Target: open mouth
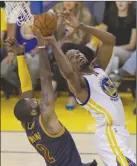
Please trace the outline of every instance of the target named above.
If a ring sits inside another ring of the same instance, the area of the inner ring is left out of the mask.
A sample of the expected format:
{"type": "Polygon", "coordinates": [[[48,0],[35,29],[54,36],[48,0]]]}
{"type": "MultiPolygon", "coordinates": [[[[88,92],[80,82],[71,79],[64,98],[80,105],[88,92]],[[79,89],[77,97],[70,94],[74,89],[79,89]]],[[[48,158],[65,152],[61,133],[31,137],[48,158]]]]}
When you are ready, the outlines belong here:
{"type": "Polygon", "coordinates": [[[78,61],[80,64],[84,64],[85,62],[85,58],[81,57],[80,57],[78,61]]]}

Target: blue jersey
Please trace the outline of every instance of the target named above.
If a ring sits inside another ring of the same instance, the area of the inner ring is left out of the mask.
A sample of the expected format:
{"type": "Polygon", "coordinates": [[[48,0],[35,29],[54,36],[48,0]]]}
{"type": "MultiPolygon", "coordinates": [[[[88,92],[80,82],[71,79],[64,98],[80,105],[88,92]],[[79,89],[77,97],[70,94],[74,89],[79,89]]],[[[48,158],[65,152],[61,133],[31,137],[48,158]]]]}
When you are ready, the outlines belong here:
{"type": "Polygon", "coordinates": [[[26,129],[27,136],[30,142],[37,151],[37,152],[43,156],[46,162],[47,166],[83,166],[80,156],[77,150],[74,142],[71,135],[70,134],[63,126],[63,128],[62,132],[56,136],[53,136],[48,133],[43,126],[41,120],[41,116],[38,116],[32,124],[27,124],[26,129]]]}

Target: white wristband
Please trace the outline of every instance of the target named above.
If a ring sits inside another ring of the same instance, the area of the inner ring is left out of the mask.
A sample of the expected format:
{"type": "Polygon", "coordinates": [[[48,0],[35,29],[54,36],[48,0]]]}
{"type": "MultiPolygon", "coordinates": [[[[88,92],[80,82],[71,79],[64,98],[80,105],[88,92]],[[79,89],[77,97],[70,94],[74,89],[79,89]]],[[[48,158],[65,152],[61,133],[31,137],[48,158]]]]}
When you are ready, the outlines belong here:
{"type": "Polygon", "coordinates": [[[45,46],[38,46],[39,49],[46,48],[45,46]]]}

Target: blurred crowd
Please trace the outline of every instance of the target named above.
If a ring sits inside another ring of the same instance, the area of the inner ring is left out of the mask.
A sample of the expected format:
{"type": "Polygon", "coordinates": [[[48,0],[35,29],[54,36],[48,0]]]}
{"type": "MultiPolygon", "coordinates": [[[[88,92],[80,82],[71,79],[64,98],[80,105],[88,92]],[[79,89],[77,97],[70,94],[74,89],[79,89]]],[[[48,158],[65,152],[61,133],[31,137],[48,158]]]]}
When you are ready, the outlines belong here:
{"type": "MultiPolygon", "coordinates": [[[[106,1],[69,2],[59,2],[53,9],[57,13],[65,11],[70,11],[69,19],[72,24],[76,24],[77,20],[87,25],[91,25],[109,32],[113,34],[116,38],[116,43],[114,48],[112,57],[108,66],[106,72],[114,82],[116,86],[120,86],[121,81],[125,76],[134,77],[136,70],[136,13],[135,2],[113,1],[106,1]]],[[[17,25],[10,25],[6,23],[5,18],[4,5],[1,1],[0,5],[1,15],[1,33],[0,37],[1,43],[0,51],[1,71],[1,90],[4,92],[2,96],[8,99],[13,95],[17,95],[20,94],[20,82],[18,76],[18,69],[16,59],[13,52],[8,52],[4,46],[4,42],[7,37],[15,36],[20,44],[26,43],[25,50],[25,56],[30,74],[31,74],[32,81],[34,90],[40,90],[39,71],[39,58],[37,48],[37,41],[34,37],[30,27],[25,24],[20,27],[17,25]]],[[[97,51],[101,42],[96,38],[80,30],[79,29],[76,33],[75,30],[62,23],[62,18],[58,16],[57,19],[57,29],[55,35],[64,53],[73,48],[79,50],[88,56],[90,56],[91,49],[97,51]]],[[[59,70],[53,55],[52,51],[49,46],[47,50],[51,65],[53,76],[53,80],[52,82],[56,97],[59,97],[61,91],[68,91],[68,103],[66,103],[66,109],[72,109],[76,106],[75,100],[72,93],[68,89],[67,84],[65,80],[62,76],[59,70]]],[[[136,92],[135,79],[131,85],[131,92],[135,99],[135,90],[136,92]]]]}

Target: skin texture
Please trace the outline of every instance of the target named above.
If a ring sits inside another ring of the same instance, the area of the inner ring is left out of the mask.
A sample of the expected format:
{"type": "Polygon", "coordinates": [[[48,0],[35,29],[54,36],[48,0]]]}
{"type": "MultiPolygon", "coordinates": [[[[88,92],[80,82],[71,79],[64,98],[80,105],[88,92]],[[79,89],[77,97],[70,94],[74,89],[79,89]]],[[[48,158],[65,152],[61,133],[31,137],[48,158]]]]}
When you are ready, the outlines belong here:
{"type": "MultiPolygon", "coordinates": [[[[43,125],[49,133],[50,134],[55,135],[59,133],[62,129],[63,128],[61,124],[59,122],[54,111],[54,102],[55,104],[54,98],[54,94],[52,84],[52,79],[50,66],[48,58],[45,52],[45,49],[39,49],[40,57],[40,74],[42,93],[42,98],[40,103],[37,102],[35,98],[33,98],[32,91],[28,91],[23,93],[22,96],[22,98],[24,98],[31,108],[30,112],[31,111],[35,111],[36,115],[41,114],[42,121],[43,125]]],[[[14,51],[16,55],[23,55],[24,53],[24,46],[20,46],[15,39],[16,38],[11,38],[6,41],[6,45],[8,49],[14,51]]],[[[41,35],[40,32],[35,29],[34,32],[38,40],[38,46],[42,46],[45,44],[41,35]]],[[[25,125],[22,121],[22,126],[25,127],[25,125]]],[[[32,121],[33,123],[33,119],[32,117],[32,121]]]]}
{"type": "Polygon", "coordinates": [[[128,5],[131,3],[127,1],[127,2],[125,1],[121,2],[123,1],[119,2],[121,1],[117,1],[115,2],[117,7],[119,11],[123,11],[128,9],[128,5]]]}
{"type": "MultiPolygon", "coordinates": [[[[85,73],[90,74],[94,74],[93,69],[92,71],[93,65],[95,63],[92,62],[90,66],[88,65],[87,64],[87,60],[84,55],[83,55],[79,52],[75,50],[70,53],[67,53],[67,56],[64,55],[57,42],[53,35],[52,37],[46,37],[45,40],[50,45],[51,45],[58,65],[62,74],[67,81],[71,91],[75,94],[75,95],[82,103],[85,102],[88,96],[88,88],[84,79],[82,75],[85,73]],[[84,63],[86,67],[85,68],[83,67],[84,63]],[[86,71],[83,70],[86,68],[86,71]]],[[[101,44],[100,48],[96,54],[96,63],[100,65],[100,67],[104,69],[105,70],[109,62],[112,55],[113,48],[115,44],[115,37],[111,34],[109,33],[96,28],[79,23],[78,23],[75,25],[70,23],[65,16],[65,22],[70,26],[76,29],[80,29],[88,33],[93,35],[99,39],[102,43],[102,46],[101,44]]]]}

